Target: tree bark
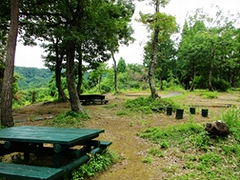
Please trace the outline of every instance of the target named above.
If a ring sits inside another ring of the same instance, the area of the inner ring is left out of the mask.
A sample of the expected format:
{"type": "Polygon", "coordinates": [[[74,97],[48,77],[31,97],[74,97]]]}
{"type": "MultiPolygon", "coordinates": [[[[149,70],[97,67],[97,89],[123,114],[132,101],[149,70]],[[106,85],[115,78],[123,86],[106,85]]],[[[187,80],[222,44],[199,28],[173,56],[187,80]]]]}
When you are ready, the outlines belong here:
{"type": "Polygon", "coordinates": [[[193,63],[192,65],[192,75],[191,80],[192,78],[192,83],[189,90],[192,91],[194,91],[194,87],[195,83],[194,84],[195,76],[195,67],[193,63]]]}
{"type": "Polygon", "coordinates": [[[160,83],[159,87],[160,85],[160,90],[163,90],[163,79],[162,75],[163,77],[162,73],[163,75],[162,71],[162,69],[159,75],[159,82],[160,80],[159,84],[160,83]]]}
{"type": "Polygon", "coordinates": [[[98,90],[101,95],[101,74],[99,74],[98,77],[98,90]]]}
{"type": "MultiPolygon", "coordinates": [[[[159,97],[157,92],[156,89],[154,80],[154,76],[156,65],[157,60],[158,46],[158,40],[159,30],[160,32],[159,27],[155,27],[154,30],[154,35],[152,45],[153,49],[153,53],[149,68],[149,84],[151,92],[151,96],[154,100],[155,99],[158,97],[159,97]]],[[[159,0],[156,0],[155,9],[155,13],[159,12],[159,7],[160,3],[159,0]]]]}
{"type": "Polygon", "coordinates": [[[11,0],[11,20],[9,33],[8,38],[7,50],[4,75],[2,87],[1,106],[1,125],[9,127],[14,125],[14,122],[12,114],[12,95],[13,89],[12,84],[13,86],[14,68],[15,54],[18,31],[19,13],[19,0],[11,0]]]}
{"type": "Polygon", "coordinates": [[[78,113],[86,113],[80,102],[76,87],[75,86],[74,66],[75,50],[76,43],[71,40],[72,41],[68,41],[67,44],[66,51],[67,49],[67,59],[66,74],[68,89],[69,94],[70,98],[71,110],[78,113]]]}
{"type": "Polygon", "coordinates": [[[80,96],[81,92],[82,83],[83,79],[83,74],[82,70],[83,72],[82,65],[82,52],[80,51],[78,52],[79,58],[78,63],[79,61],[78,66],[78,77],[77,88],[78,96],[80,96]]]}
{"type": "Polygon", "coordinates": [[[62,88],[61,76],[62,64],[63,57],[63,53],[59,54],[58,43],[58,38],[55,44],[56,57],[56,61],[55,74],[56,86],[58,90],[58,98],[64,100],[62,101],[67,102],[68,100],[68,99],[62,88]]]}
{"type": "Polygon", "coordinates": [[[113,65],[114,73],[114,85],[115,93],[118,93],[118,89],[117,78],[117,66],[115,58],[113,52],[111,51],[112,58],[114,63],[113,65]]]}
{"type": "Polygon", "coordinates": [[[209,72],[208,81],[209,91],[214,91],[214,89],[212,85],[212,78],[213,66],[214,54],[213,50],[214,51],[212,46],[211,51],[211,57],[210,68],[209,72]]]}

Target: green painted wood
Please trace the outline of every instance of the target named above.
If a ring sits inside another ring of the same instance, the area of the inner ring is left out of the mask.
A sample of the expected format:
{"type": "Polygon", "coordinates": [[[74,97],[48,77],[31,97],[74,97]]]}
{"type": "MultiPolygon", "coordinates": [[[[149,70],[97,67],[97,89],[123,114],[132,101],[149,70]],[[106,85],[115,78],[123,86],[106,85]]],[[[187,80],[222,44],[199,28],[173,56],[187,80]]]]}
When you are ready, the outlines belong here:
{"type": "Polygon", "coordinates": [[[12,178],[22,180],[51,180],[56,179],[64,174],[63,170],[58,168],[53,168],[41,167],[25,165],[17,164],[13,164],[0,162],[0,177],[12,178]]]}
{"type": "Polygon", "coordinates": [[[94,154],[103,152],[106,148],[112,144],[112,142],[108,141],[91,141],[91,143],[95,145],[99,145],[100,146],[96,147],[86,154],[83,154],[79,151],[72,151],[73,154],[74,152],[74,156],[77,157],[74,161],[70,163],[59,168],[54,168],[40,167],[27,165],[13,164],[0,162],[0,177],[12,178],[22,180],[52,180],[59,179],[65,173],[69,172],[78,167],[89,160],[90,159],[90,155],[88,154],[94,155],[94,154]]]}
{"type": "Polygon", "coordinates": [[[100,147],[104,148],[104,149],[111,145],[113,143],[109,141],[100,141],[100,147]]]}
{"type": "Polygon", "coordinates": [[[0,140],[12,141],[19,142],[40,143],[48,143],[66,145],[72,145],[80,143],[86,141],[90,140],[99,136],[99,134],[104,132],[104,130],[90,129],[65,128],[42,127],[35,126],[17,126],[19,127],[14,127],[2,129],[0,131],[0,140]]]}

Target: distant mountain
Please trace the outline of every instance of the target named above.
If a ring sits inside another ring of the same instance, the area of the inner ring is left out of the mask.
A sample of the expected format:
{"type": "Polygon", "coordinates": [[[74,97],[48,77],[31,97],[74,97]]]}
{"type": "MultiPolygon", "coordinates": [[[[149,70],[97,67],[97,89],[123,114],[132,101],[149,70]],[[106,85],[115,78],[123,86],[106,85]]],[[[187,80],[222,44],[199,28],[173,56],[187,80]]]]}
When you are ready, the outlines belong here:
{"type": "Polygon", "coordinates": [[[20,90],[26,89],[33,88],[47,87],[50,80],[53,74],[49,69],[45,69],[41,68],[41,69],[36,68],[24,67],[15,66],[15,68],[14,70],[20,77],[18,81],[18,85],[20,90]]]}

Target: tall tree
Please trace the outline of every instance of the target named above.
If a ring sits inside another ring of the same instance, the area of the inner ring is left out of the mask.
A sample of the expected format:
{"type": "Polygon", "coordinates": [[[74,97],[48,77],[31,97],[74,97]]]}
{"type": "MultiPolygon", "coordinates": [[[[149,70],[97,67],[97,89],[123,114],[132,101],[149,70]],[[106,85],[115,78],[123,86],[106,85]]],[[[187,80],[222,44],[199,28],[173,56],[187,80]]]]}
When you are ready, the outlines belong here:
{"type": "Polygon", "coordinates": [[[151,3],[154,7],[154,14],[144,14],[140,13],[140,22],[147,25],[147,26],[152,32],[152,55],[151,60],[149,66],[149,84],[151,92],[151,97],[154,99],[158,97],[159,97],[157,92],[156,89],[154,80],[155,76],[155,70],[157,62],[158,50],[158,45],[159,41],[164,41],[170,37],[176,29],[176,24],[175,19],[174,17],[160,12],[160,6],[164,7],[170,1],[164,0],[152,0],[151,3]]]}
{"type": "Polygon", "coordinates": [[[8,36],[7,51],[6,57],[4,74],[2,86],[1,105],[1,124],[4,126],[13,126],[14,124],[12,113],[12,96],[13,86],[14,68],[15,54],[18,31],[19,13],[19,0],[11,0],[11,17],[10,28],[8,36]]]}
{"type": "MultiPolygon", "coordinates": [[[[81,83],[82,75],[82,64],[84,60],[89,67],[94,67],[95,62],[105,62],[110,58],[109,53],[115,45],[113,39],[117,41],[122,38],[121,36],[121,32],[130,20],[129,12],[132,12],[132,4],[131,0],[125,1],[116,0],[110,1],[101,1],[95,0],[91,1],[83,0],[75,0],[67,1],[63,0],[56,2],[57,1],[50,0],[42,2],[43,1],[34,0],[27,4],[23,8],[23,14],[28,14],[28,18],[24,18],[24,29],[25,33],[23,37],[25,41],[31,42],[31,37],[41,38],[48,41],[48,36],[52,36],[54,33],[58,33],[62,38],[62,44],[66,54],[66,73],[68,88],[72,111],[81,112],[84,110],[79,103],[78,92],[81,83]],[[75,76],[78,68],[78,75],[79,79],[78,90],[76,90],[75,83],[75,76]],[[77,62],[78,59],[78,67],[77,69],[75,66],[77,62]],[[37,6],[40,8],[32,8],[37,6]]],[[[117,51],[115,48],[113,52],[117,51]]]]}

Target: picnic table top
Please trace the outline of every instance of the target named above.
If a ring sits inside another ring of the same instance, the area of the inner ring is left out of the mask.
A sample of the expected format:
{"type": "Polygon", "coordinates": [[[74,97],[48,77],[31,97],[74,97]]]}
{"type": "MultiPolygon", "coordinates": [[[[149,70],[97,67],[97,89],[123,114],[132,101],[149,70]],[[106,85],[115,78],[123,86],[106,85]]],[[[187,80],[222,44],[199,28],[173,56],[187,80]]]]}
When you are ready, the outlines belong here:
{"type": "Polygon", "coordinates": [[[38,143],[45,143],[58,144],[71,146],[82,142],[90,140],[99,136],[99,134],[104,132],[104,130],[94,129],[69,128],[48,127],[30,126],[15,126],[17,127],[12,127],[8,128],[0,129],[0,140],[8,141],[13,142],[17,142],[38,143]]]}

